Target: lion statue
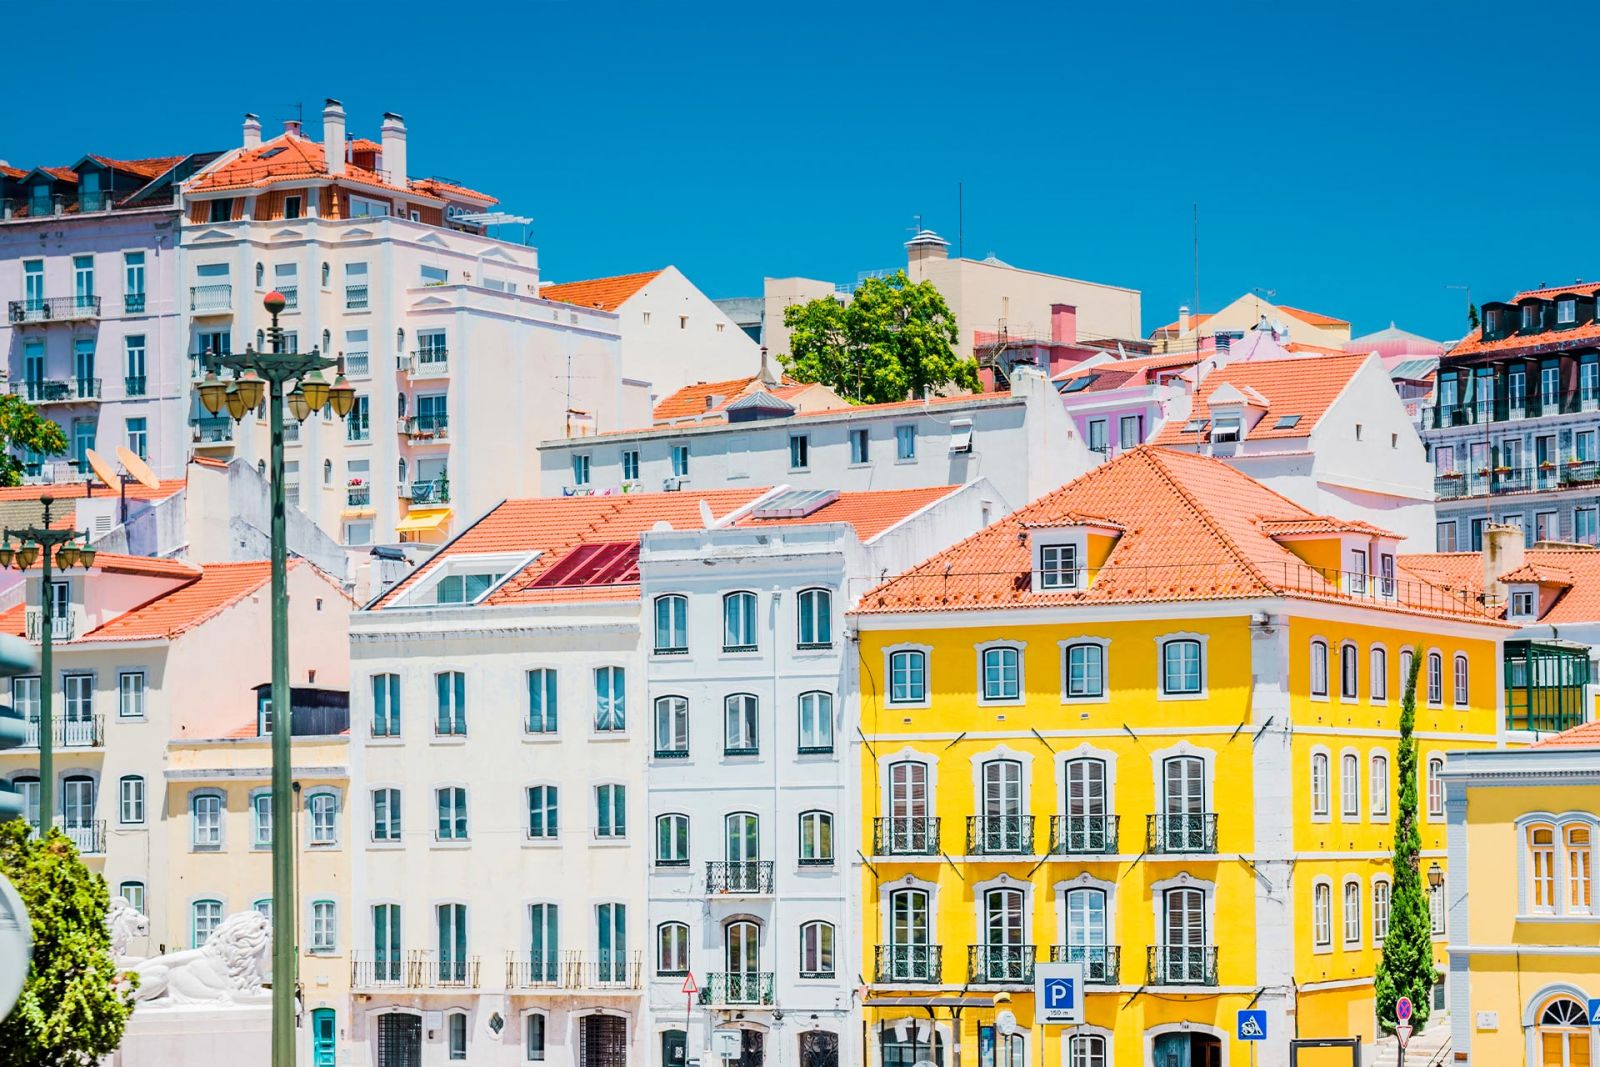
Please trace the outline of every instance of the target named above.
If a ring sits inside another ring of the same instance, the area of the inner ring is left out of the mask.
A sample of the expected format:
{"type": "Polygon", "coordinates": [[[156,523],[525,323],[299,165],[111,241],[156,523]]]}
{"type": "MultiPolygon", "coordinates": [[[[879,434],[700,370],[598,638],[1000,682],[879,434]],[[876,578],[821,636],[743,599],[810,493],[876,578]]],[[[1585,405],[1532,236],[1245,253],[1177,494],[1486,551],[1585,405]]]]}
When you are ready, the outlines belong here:
{"type": "Polygon", "coordinates": [[[270,954],[271,932],[269,919],[252,909],[229,916],[211,934],[201,948],[165,954],[136,964],[133,969],[138,976],[137,1000],[162,1000],[174,1004],[230,1003],[249,1000],[261,993],[270,954]]]}
{"type": "Polygon", "coordinates": [[[110,947],[113,959],[120,965],[131,966],[134,961],[128,956],[134,940],[148,936],[149,924],[147,916],[135,909],[125,897],[117,896],[112,899],[107,914],[107,925],[110,937],[110,947]]]}

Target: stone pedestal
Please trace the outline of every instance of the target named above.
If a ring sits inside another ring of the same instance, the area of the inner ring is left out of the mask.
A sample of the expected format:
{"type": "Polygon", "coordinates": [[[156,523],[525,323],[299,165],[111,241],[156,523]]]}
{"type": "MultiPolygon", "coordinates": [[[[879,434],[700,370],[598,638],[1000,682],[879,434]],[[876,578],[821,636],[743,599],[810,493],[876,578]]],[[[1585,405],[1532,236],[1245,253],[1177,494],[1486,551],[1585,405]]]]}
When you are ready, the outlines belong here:
{"type": "Polygon", "coordinates": [[[270,997],[262,994],[259,1003],[200,1005],[175,1005],[144,1002],[137,1005],[129,1021],[120,1047],[111,1060],[112,1067],[215,1067],[219,1064],[266,1065],[271,1062],[271,1014],[270,997]]]}

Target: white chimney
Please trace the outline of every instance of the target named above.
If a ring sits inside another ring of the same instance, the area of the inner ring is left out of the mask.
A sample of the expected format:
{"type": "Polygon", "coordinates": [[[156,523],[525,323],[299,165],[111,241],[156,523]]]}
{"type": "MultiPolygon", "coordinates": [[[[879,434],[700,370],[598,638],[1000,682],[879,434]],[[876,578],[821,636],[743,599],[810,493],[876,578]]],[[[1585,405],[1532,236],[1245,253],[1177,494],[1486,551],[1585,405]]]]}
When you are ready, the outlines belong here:
{"type": "Polygon", "coordinates": [[[1481,554],[1483,589],[1503,604],[1507,595],[1507,587],[1500,577],[1522,566],[1525,558],[1525,535],[1521,528],[1507,524],[1487,523],[1484,529],[1481,554]]]}
{"type": "Polygon", "coordinates": [[[407,179],[406,128],[402,117],[394,113],[385,113],[381,124],[382,169],[387,172],[388,179],[391,184],[404,187],[407,179]]]}
{"type": "Polygon", "coordinates": [[[1188,332],[1190,327],[1190,308],[1186,305],[1181,305],[1178,311],[1178,327],[1180,335],[1188,332]]]}
{"type": "Polygon", "coordinates": [[[243,147],[247,150],[259,147],[261,140],[261,123],[258,117],[252,113],[247,113],[243,122],[243,147]]]}
{"type": "Polygon", "coordinates": [[[328,172],[335,175],[343,173],[345,169],[346,143],[345,113],[340,102],[332,98],[326,98],[323,114],[323,144],[328,172]]]}
{"type": "Polygon", "coordinates": [[[302,122],[298,119],[288,120],[287,118],[284,122],[284,132],[297,138],[302,136],[302,122]]]}

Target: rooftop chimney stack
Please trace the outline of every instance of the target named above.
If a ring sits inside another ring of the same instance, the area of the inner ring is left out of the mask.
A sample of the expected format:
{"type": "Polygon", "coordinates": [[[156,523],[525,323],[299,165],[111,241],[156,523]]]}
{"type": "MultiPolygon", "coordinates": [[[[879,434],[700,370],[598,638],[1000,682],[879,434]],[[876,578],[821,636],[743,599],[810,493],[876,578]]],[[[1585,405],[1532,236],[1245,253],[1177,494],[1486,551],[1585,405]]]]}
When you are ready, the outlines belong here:
{"type": "Polygon", "coordinates": [[[906,242],[908,261],[908,267],[913,268],[910,272],[914,277],[921,278],[921,272],[915,269],[923,261],[948,259],[949,243],[932,230],[923,229],[918,231],[910,241],[906,242]]]}
{"type": "Polygon", "coordinates": [[[1057,302],[1050,306],[1051,320],[1051,341],[1056,343],[1075,344],[1077,340],[1076,333],[1076,306],[1057,302]]]}
{"type": "Polygon", "coordinates": [[[1178,311],[1178,326],[1180,335],[1188,332],[1190,328],[1190,308],[1186,305],[1181,305],[1178,311]]]}
{"type": "Polygon", "coordinates": [[[298,138],[302,136],[302,122],[298,119],[286,119],[284,122],[284,133],[298,138]]]}
{"type": "Polygon", "coordinates": [[[1482,544],[1483,590],[1504,604],[1507,594],[1507,587],[1499,577],[1522,566],[1525,556],[1525,535],[1521,528],[1507,524],[1489,523],[1484,530],[1482,544]]]}
{"type": "Polygon", "coordinates": [[[404,187],[407,179],[406,127],[402,117],[394,113],[385,113],[381,125],[382,169],[387,173],[389,182],[394,185],[404,187]]]}
{"type": "Polygon", "coordinates": [[[323,114],[323,132],[324,150],[328,172],[332,175],[343,174],[346,163],[346,117],[340,101],[327,97],[323,114]]]}
{"type": "Polygon", "coordinates": [[[243,147],[247,150],[259,147],[261,140],[261,133],[262,127],[259,117],[252,113],[246,113],[243,122],[243,147]]]}

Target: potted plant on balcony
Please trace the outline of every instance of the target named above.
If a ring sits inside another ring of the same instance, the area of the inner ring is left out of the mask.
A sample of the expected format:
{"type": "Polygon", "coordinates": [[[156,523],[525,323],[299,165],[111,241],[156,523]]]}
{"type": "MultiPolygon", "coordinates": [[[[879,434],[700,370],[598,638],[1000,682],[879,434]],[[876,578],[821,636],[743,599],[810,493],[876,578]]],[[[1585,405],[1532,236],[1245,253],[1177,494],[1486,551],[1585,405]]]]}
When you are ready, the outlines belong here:
{"type": "Polygon", "coordinates": [[[1441,472],[1438,476],[1442,479],[1460,479],[1462,476],[1462,472],[1453,469],[1441,472]]]}
{"type": "Polygon", "coordinates": [[[361,477],[350,477],[347,482],[347,486],[351,488],[363,488],[368,484],[366,479],[361,477]]]}

